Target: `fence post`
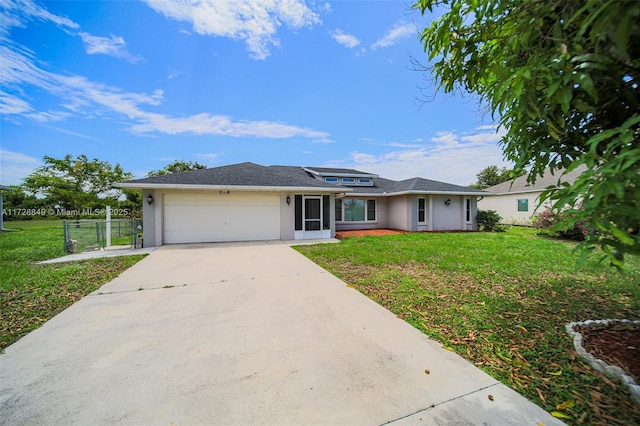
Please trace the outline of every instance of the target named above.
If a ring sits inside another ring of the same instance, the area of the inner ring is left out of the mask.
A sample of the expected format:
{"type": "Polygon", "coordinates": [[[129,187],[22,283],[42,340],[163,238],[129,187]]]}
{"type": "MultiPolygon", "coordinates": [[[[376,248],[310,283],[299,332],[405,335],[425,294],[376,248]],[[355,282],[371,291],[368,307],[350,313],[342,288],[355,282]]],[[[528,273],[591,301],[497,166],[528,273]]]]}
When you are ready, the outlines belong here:
{"type": "Polygon", "coordinates": [[[111,208],[110,206],[106,206],[106,247],[110,247],[111,245],[111,208]]]}
{"type": "Polygon", "coordinates": [[[68,247],[68,231],[66,221],[65,219],[62,220],[63,224],[63,248],[65,253],[67,253],[68,247]]]}

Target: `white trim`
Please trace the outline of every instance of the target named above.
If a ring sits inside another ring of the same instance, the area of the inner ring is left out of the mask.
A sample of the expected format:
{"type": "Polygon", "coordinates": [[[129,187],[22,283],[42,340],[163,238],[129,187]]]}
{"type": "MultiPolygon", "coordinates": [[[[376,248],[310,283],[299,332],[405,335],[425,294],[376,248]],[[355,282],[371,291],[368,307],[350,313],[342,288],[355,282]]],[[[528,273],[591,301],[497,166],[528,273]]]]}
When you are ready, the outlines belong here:
{"type": "Polygon", "coordinates": [[[426,225],[428,222],[427,216],[428,208],[427,197],[418,197],[417,200],[416,206],[417,210],[416,221],[417,225],[426,225]],[[420,200],[424,200],[424,220],[420,222],[420,200]]]}
{"type": "Polygon", "coordinates": [[[298,187],[270,186],[243,186],[221,185],[178,184],[163,184],[141,183],[128,183],[124,182],[114,184],[115,187],[137,189],[164,189],[199,190],[214,190],[237,191],[244,191],[283,192],[304,192],[339,193],[352,192],[354,189],[342,187],[338,188],[298,187]]]}
{"type": "MultiPolygon", "coordinates": [[[[524,190],[520,191],[492,193],[488,195],[498,196],[503,195],[510,195],[525,194],[537,192],[543,192],[548,189],[546,188],[542,188],[544,189],[538,189],[524,190]]],[[[559,187],[554,187],[550,189],[559,189],[559,187]]]]}
{"type": "Polygon", "coordinates": [[[466,192],[444,191],[419,191],[412,190],[408,191],[376,193],[369,193],[355,192],[347,196],[348,198],[357,197],[388,197],[404,195],[443,195],[457,196],[461,195],[468,196],[492,196],[497,194],[488,193],[466,192]]]}

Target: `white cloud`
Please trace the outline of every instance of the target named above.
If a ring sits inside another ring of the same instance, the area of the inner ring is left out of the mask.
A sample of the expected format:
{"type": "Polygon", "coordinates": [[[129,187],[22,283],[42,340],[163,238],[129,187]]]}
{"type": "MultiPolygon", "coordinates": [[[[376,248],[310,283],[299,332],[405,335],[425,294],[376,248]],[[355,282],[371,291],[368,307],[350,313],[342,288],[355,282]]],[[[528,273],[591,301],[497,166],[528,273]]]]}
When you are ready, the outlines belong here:
{"type": "Polygon", "coordinates": [[[339,29],[334,30],[329,32],[329,33],[334,40],[345,47],[349,48],[353,48],[359,46],[360,42],[356,37],[343,31],[339,29]]]}
{"type": "Polygon", "coordinates": [[[135,56],[128,52],[125,40],[121,37],[111,34],[111,38],[95,36],[85,32],[80,32],[79,34],[84,42],[87,54],[102,54],[124,59],[132,63],[136,63],[142,59],[140,56],[135,56]]]}
{"type": "Polygon", "coordinates": [[[3,91],[0,91],[0,114],[6,115],[17,114],[22,114],[33,110],[30,104],[22,99],[7,93],[3,91]]]}
{"type": "Polygon", "coordinates": [[[160,106],[164,99],[162,90],[156,90],[151,94],[126,92],[118,88],[91,81],[82,76],[57,74],[41,68],[32,57],[31,53],[20,46],[7,44],[1,47],[0,82],[6,88],[5,96],[0,99],[14,116],[24,116],[42,120],[54,121],[65,117],[67,113],[34,111],[25,100],[19,97],[21,87],[30,85],[41,89],[58,98],[61,105],[77,115],[87,117],[101,116],[109,118],[112,114],[123,115],[129,120],[127,130],[139,134],[161,133],[174,135],[188,133],[201,135],[206,134],[240,137],[288,138],[297,136],[311,139],[315,142],[326,143],[331,142],[328,133],[279,122],[240,120],[234,120],[228,116],[202,113],[184,117],[174,117],[164,114],[147,111],[146,106],[160,106]]]}
{"type": "Polygon", "coordinates": [[[270,54],[271,48],[279,46],[279,41],[276,36],[279,27],[283,24],[295,29],[320,23],[320,19],[317,13],[308,8],[302,0],[238,0],[228,1],[206,0],[195,2],[187,2],[179,0],[146,0],[147,4],[157,12],[161,13],[166,17],[174,20],[191,24],[195,32],[202,35],[208,35],[231,38],[235,40],[244,40],[251,57],[258,59],[266,59],[270,54]]]}
{"type": "Polygon", "coordinates": [[[23,179],[32,173],[37,167],[41,166],[40,160],[24,154],[0,148],[0,183],[3,185],[17,185],[21,184],[23,179]]]}
{"type": "Polygon", "coordinates": [[[374,50],[379,48],[383,48],[391,46],[401,39],[408,37],[412,35],[417,36],[418,32],[415,24],[409,23],[397,23],[393,28],[389,30],[371,46],[371,49],[374,50]]]}
{"type": "Polygon", "coordinates": [[[327,166],[338,167],[348,167],[378,174],[383,177],[398,180],[419,177],[466,186],[475,182],[477,173],[487,166],[492,165],[511,167],[503,158],[503,154],[497,143],[504,132],[483,132],[474,133],[469,135],[450,132],[441,132],[431,139],[434,143],[426,146],[396,150],[380,154],[374,154],[363,152],[352,152],[349,159],[330,162],[327,166]]]}
{"type": "Polygon", "coordinates": [[[2,0],[0,3],[1,10],[0,11],[0,22],[3,22],[0,26],[0,34],[5,34],[9,32],[12,27],[24,27],[28,21],[34,18],[51,22],[65,29],[78,29],[79,25],[71,20],[63,16],[54,15],[44,8],[30,0],[2,0]]]}

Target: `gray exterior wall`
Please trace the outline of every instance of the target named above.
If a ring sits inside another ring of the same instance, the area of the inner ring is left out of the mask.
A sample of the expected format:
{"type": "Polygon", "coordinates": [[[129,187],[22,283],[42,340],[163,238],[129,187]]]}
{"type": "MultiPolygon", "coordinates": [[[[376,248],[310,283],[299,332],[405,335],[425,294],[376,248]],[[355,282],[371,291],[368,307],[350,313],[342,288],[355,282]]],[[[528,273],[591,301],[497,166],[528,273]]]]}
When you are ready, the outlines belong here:
{"type": "Polygon", "coordinates": [[[280,232],[282,240],[293,240],[295,237],[295,193],[285,193],[280,195],[280,232]],[[287,206],[286,199],[288,195],[290,198],[290,204],[287,206]]]}
{"type": "Polygon", "coordinates": [[[444,230],[460,230],[464,229],[462,221],[463,217],[462,216],[463,207],[461,197],[442,195],[433,195],[433,219],[432,217],[433,230],[437,231],[444,230]],[[451,200],[448,206],[444,203],[447,199],[451,200]]]}
{"type": "Polygon", "coordinates": [[[155,190],[148,191],[142,191],[143,217],[143,247],[152,247],[161,245],[161,242],[157,242],[156,237],[156,207],[162,206],[162,201],[161,196],[157,195],[155,190]],[[155,201],[150,206],[147,202],[147,197],[151,194],[155,201]]]}
{"type": "Polygon", "coordinates": [[[411,231],[411,216],[409,196],[403,195],[390,198],[388,201],[388,227],[394,229],[411,231]]]}

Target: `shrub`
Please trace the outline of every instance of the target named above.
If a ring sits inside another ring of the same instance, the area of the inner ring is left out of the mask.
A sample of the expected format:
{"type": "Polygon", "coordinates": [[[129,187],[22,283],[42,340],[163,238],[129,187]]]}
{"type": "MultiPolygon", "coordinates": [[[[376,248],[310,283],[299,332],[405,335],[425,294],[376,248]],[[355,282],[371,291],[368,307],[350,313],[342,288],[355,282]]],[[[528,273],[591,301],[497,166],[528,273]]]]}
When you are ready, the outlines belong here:
{"type": "Polygon", "coordinates": [[[485,231],[487,232],[505,230],[499,228],[498,225],[502,218],[495,210],[478,210],[477,216],[477,220],[478,226],[480,231],[485,231]]]}
{"type": "Polygon", "coordinates": [[[591,231],[584,221],[576,220],[575,210],[582,210],[581,203],[578,203],[573,209],[553,210],[549,206],[545,206],[544,210],[540,213],[534,216],[532,220],[534,226],[539,234],[541,234],[579,241],[583,241],[591,231]]]}

